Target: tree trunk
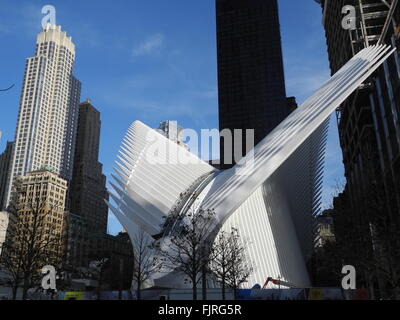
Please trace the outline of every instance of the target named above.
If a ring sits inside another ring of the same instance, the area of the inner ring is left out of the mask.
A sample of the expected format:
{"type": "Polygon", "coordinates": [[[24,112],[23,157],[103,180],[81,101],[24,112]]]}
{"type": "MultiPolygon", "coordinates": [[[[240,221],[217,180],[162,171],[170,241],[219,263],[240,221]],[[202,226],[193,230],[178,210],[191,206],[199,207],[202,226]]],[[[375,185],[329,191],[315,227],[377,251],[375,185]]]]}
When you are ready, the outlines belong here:
{"type": "Polygon", "coordinates": [[[137,281],[137,300],[141,300],[141,281],[139,281],[141,280],[137,281]]]}
{"type": "Polygon", "coordinates": [[[234,300],[237,300],[237,287],[235,286],[233,287],[234,293],[234,300]]]}
{"type": "Polygon", "coordinates": [[[101,299],[100,295],[101,297],[101,290],[102,282],[102,278],[103,276],[102,271],[100,271],[98,283],[97,294],[97,300],[100,300],[101,299]]]}
{"type": "Polygon", "coordinates": [[[17,281],[16,284],[13,285],[12,290],[12,300],[17,300],[18,286],[18,282],[20,281],[17,281]]]}
{"type": "Polygon", "coordinates": [[[202,299],[203,301],[207,300],[207,275],[206,268],[204,265],[202,268],[202,299]]]}
{"type": "Polygon", "coordinates": [[[226,287],[225,280],[225,276],[223,276],[222,279],[222,300],[225,301],[226,299],[226,287]]]}
{"type": "Polygon", "coordinates": [[[124,262],[122,258],[120,259],[119,272],[119,300],[122,300],[123,281],[123,262],[124,262]]]}
{"type": "Polygon", "coordinates": [[[369,293],[369,299],[371,300],[375,300],[375,298],[374,285],[373,280],[371,276],[369,277],[368,278],[368,283],[367,285],[369,293]]]}
{"type": "Polygon", "coordinates": [[[193,300],[197,300],[197,284],[195,279],[191,280],[193,281],[193,288],[192,286],[193,294],[193,300]]]}
{"type": "Polygon", "coordinates": [[[26,300],[27,296],[27,292],[29,288],[29,276],[24,276],[23,290],[22,299],[22,300],[26,300]]]}

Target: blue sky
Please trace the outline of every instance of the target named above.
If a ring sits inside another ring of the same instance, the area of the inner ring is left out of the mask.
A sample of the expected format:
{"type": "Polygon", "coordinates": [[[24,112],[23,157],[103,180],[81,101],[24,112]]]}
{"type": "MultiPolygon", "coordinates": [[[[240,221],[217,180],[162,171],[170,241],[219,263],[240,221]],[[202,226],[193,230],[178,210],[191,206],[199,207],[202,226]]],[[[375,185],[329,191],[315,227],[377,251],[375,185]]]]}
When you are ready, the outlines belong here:
{"type": "MultiPolygon", "coordinates": [[[[0,144],[0,150],[4,149],[6,140],[13,140],[24,68],[24,59],[34,54],[35,38],[41,27],[41,9],[44,5],[53,4],[57,10],[57,23],[71,35],[76,46],[75,74],[83,83],[81,100],[91,97],[93,105],[102,112],[102,129],[100,159],[104,166],[104,173],[109,177],[118,148],[126,130],[133,120],[140,120],[155,128],[163,120],[176,120],[184,127],[199,130],[203,128],[218,128],[216,52],[214,0],[115,0],[111,1],[77,0],[30,1],[0,0],[0,88],[16,83],[11,91],[0,94],[0,130],[4,132],[0,144]]],[[[279,0],[287,95],[296,96],[299,102],[303,101],[329,77],[329,72],[325,41],[321,20],[321,8],[312,0],[279,0]]],[[[324,206],[328,206],[331,201],[334,186],[337,180],[343,180],[343,169],[335,118],[332,117],[328,142],[324,188],[324,206]]],[[[109,231],[116,234],[121,228],[115,217],[110,215],[109,231]]]]}

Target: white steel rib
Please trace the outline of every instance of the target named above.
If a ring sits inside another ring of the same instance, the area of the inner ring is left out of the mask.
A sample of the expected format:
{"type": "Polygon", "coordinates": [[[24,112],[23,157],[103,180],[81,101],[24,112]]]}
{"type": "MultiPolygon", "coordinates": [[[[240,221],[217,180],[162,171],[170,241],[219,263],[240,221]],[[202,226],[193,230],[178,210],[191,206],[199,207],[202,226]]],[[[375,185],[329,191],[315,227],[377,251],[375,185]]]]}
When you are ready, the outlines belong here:
{"type": "MultiPolygon", "coordinates": [[[[250,277],[248,287],[258,283],[263,284],[268,276],[279,277],[285,281],[306,288],[310,283],[305,262],[312,249],[314,216],[320,210],[324,156],[329,116],[395,51],[387,46],[381,45],[365,48],[356,55],[296,110],[292,113],[236,165],[231,169],[220,172],[185,149],[138,121],[133,123],[122,143],[112,184],[115,192],[110,195],[114,203],[109,203],[109,207],[123,225],[133,241],[139,229],[143,229],[149,236],[160,236],[162,220],[174,208],[178,208],[182,214],[193,208],[214,209],[217,219],[213,235],[223,231],[230,231],[231,227],[238,228],[242,238],[249,240],[248,258],[255,271],[250,277]],[[162,146],[154,155],[161,163],[153,163],[154,140],[149,135],[156,139],[162,146]],[[196,202],[188,196],[195,193],[196,202]]],[[[170,273],[166,276],[156,275],[156,285],[176,287],[184,287],[181,276],[170,273]]],[[[163,240],[168,244],[168,235],[164,234],[163,240]]]]}
{"type": "Polygon", "coordinates": [[[369,47],[361,51],[355,56],[324,85],[318,90],[256,146],[253,152],[241,160],[236,167],[231,168],[228,173],[223,175],[217,187],[212,188],[202,203],[205,208],[212,208],[221,216],[221,221],[225,219],[246,200],[246,198],[271,176],[298,147],[329,118],[333,111],[337,109],[355,89],[361,85],[395,50],[382,45],[369,47]],[[224,193],[229,193],[229,197],[220,197],[224,193]],[[254,153],[254,161],[251,159],[254,153]],[[246,166],[246,162],[251,164],[246,166]]]}

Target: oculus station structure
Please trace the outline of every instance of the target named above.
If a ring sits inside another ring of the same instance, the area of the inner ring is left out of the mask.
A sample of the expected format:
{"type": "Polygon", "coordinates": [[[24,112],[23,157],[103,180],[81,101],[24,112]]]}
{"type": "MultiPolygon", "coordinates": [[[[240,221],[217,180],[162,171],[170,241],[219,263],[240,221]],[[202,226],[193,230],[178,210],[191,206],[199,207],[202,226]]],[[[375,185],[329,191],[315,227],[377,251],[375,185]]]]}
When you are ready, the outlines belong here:
{"type": "MultiPolygon", "coordinates": [[[[297,109],[291,114],[231,169],[219,171],[178,144],[138,121],[134,122],[127,132],[119,152],[112,184],[115,191],[111,193],[112,203],[108,203],[111,210],[125,228],[133,242],[140,229],[150,238],[161,233],[164,220],[174,209],[179,208],[181,216],[200,208],[204,210],[212,209],[215,213],[215,220],[211,237],[215,237],[221,231],[230,231],[232,227],[238,228],[241,238],[248,240],[247,257],[254,270],[248,281],[248,285],[263,284],[268,277],[278,277],[296,287],[310,287],[310,281],[305,262],[310,256],[314,242],[314,215],[319,212],[321,201],[323,165],[329,117],[395,50],[389,47],[378,45],[366,48],[357,54],[297,109]],[[159,150],[156,161],[151,157],[155,139],[162,142],[166,147],[159,150]],[[182,194],[197,195],[182,199],[182,194]]],[[[176,288],[186,287],[181,277],[173,271],[154,274],[153,285],[176,288]]],[[[167,241],[168,233],[157,241],[167,241]]]]}

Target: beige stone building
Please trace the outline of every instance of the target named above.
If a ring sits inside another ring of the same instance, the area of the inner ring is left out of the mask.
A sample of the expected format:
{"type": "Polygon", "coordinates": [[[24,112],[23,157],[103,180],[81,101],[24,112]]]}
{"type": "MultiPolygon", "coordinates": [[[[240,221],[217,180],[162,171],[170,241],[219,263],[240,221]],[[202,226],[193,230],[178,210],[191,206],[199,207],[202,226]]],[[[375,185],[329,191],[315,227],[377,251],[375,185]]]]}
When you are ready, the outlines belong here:
{"type": "Polygon", "coordinates": [[[9,213],[4,211],[0,211],[0,257],[1,255],[2,249],[3,243],[4,243],[6,239],[7,231],[9,223],[9,213]]]}
{"type": "Polygon", "coordinates": [[[54,255],[59,257],[60,261],[64,260],[66,245],[67,218],[65,208],[67,189],[67,181],[58,177],[58,175],[46,168],[37,171],[31,172],[24,176],[17,177],[12,196],[12,207],[16,214],[16,230],[17,237],[21,237],[21,233],[25,231],[31,231],[35,225],[38,229],[38,236],[42,238],[48,237],[52,239],[46,249],[49,256],[53,253],[54,255]],[[37,217],[35,221],[35,214],[37,217]]]}

